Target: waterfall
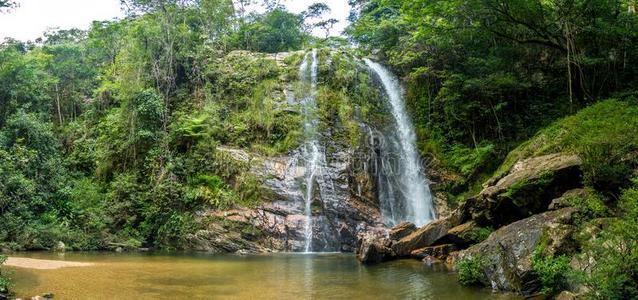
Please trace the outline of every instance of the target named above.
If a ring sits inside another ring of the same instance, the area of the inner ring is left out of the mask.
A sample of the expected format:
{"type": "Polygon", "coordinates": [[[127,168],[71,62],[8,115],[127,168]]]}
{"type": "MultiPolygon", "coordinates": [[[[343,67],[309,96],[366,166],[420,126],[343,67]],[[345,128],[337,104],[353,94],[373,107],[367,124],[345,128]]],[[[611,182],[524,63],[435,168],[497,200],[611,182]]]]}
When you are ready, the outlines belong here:
{"type": "Polygon", "coordinates": [[[435,212],[428,183],[423,172],[423,168],[416,149],[416,136],[414,128],[405,108],[404,99],[404,92],[397,78],[383,66],[368,59],[364,59],[365,63],[373,72],[377,74],[382,83],[394,122],[386,133],[381,165],[381,171],[378,171],[379,193],[379,200],[384,218],[389,225],[394,225],[401,221],[409,221],[419,226],[425,225],[435,218],[435,212]]]}
{"type": "Polygon", "coordinates": [[[321,175],[322,170],[321,165],[325,159],[318,140],[317,128],[318,124],[318,119],[315,113],[317,106],[316,102],[317,80],[317,68],[318,64],[317,55],[317,50],[313,48],[313,51],[305,56],[299,70],[303,93],[302,106],[302,110],[304,117],[304,129],[306,141],[302,149],[302,154],[305,165],[305,180],[306,188],[304,196],[304,213],[306,217],[306,221],[304,227],[305,242],[304,251],[308,252],[312,251],[313,229],[312,208],[312,204],[317,177],[321,175]],[[309,65],[309,56],[311,61],[309,65]]]}

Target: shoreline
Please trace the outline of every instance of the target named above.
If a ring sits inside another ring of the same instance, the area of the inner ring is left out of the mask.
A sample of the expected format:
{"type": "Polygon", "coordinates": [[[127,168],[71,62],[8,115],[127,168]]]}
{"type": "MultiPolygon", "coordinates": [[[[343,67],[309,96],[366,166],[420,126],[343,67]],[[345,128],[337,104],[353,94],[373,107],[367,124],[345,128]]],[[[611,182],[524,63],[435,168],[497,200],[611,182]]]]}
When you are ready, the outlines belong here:
{"type": "Polygon", "coordinates": [[[90,263],[69,261],[48,260],[18,257],[11,257],[10,255],[4,265],[10,267],[22,268],[26,269],[47,270],[52,270],[71,267],[86,267],[95,265],[94,263],[90,263]]]}

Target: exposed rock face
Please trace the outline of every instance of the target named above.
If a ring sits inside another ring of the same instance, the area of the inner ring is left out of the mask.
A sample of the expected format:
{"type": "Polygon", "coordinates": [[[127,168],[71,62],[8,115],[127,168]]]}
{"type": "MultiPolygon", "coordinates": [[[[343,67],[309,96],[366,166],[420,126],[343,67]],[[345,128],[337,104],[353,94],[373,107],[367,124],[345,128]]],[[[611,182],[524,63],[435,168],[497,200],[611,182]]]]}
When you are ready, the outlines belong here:
{"type": "Polygon", "coordinates": [[[478,257],[484,259],[485,263],[482,269],[483,274],[482,283],[495,289],[511,291],[523,294],[530,294],[538,288],[538,283],[531,271],[531,258],[537,246],[542,242],[545,246],[545,255],[551,255],[570,252],[572,244],[571,235],[574,229],[570,222],[577,209],[571,208],[566,208],[542,213],[513,223],[503,227],[492,233],[488,239],[459,253],[459,260],[471,257],[478,257]]]}
{"type": "Polygon", "coordinates": [[[492,184],[488,186],[476,196],[465,201],[458,210],[452,214],[464,221],[473,220],[482,226],[487,225],[497,228],[528,216],[546,211],[552,200],[560,196],[567,190],[582,187],[582,173],[579,167],[582,162],[577,156],[559,153],[536,157],[517,162],[505,176],[499,179],[495,178],[487,182],[492,184]]]}
{"type": "MultiPolygon", "coordinates": [[[[279,251],[302,251],[305,246],[304,227],[307,219],[304,213],[304,198],[300,187],[304,179],[305,168],[297,163],[300,155],[294,152],[287,156],[273,157],[266,157],[227,147],[220,147],[217,151],[223,151],[233,158],[250,164],[252,173],[262,178],[264,187],[272,192],[266,202],[254,209],[240,208],[224,211],[214,211],[204,212],[203,216],[214,217],[216,221],[205,230],[199,232],[189,238],[191,247],[196,250],[218,252],[235,252],[241,249],[250,252],[279,251]],[[259,232],[257,236],[250,232],[259,232]]],[[[365,164],[357,159],[367,157],[358,152],[370,150],[363,148],[333,152],[329,157],[322,176],[317,176],[315,186],[319,187],[313,205],[313,232],[312,251],[344,251],[355,252],[358,234],[382,226],[380,213],[374,202],[374,179],[363,169],[353,167],[357,164],[365,164]]]]}
{"type": "Polygon", "coordinates": [[[448,219],[439,219],[418,229],[412,233],[404,237],[392,244],[392,249],[396,256],[401,257],[409,256],[412,251],[414,250],[432,245],[439,239],[447,234],[448,230],[453,227],[453,223],[448,219]]]}

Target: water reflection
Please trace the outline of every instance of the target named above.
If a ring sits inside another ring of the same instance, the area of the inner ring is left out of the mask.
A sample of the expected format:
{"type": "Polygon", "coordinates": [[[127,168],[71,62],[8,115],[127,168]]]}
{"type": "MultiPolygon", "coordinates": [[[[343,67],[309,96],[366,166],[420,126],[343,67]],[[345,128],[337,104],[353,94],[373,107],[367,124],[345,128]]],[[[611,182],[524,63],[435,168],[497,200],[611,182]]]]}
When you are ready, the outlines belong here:
{"type": "MultiPolygon", "coordinates": [[[[444,299],[492,299],[496,296],[503,299],[516,299],[510,295],[501,295],[485,290],[463,287],[458,284],[454,274],[438,266],[430,267],[413,260],[396,261],[374,266],[360,265],[351,255],[335,254],[289,254],[256,256],[166,255],[149,254],[69,253],[63,259],[76,261],[95,262],[93,267],[33,271],[16,269],[16,289],[21,297],[25,297],[50,291],[56,294],[56,299],[156,299],[160,298],[193,299],[444,299]]],[[[26,256],[45,259],[61,259],[51,254],[32,253],[26,256]]]]}

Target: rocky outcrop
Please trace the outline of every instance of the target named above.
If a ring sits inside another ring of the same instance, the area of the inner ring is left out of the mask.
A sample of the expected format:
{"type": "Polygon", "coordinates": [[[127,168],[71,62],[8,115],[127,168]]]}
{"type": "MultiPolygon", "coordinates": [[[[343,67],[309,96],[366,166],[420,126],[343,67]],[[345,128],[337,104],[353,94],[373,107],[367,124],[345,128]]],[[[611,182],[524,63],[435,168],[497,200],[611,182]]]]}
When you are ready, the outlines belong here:
{"type": "MultiPolygon", "coordinates": [[[[224,211],[207,211],[201,213],[202,217],[212,218],[208,228],[188,237],[189,245],[196,250],[215,252],[235,252],[239,250],[251,252],[280,251],[300,251],[304,249],[306,236],[304,232],[307,218],[304,214],[305,203],[301,188],[304,182],[305,167],[299,163],[300,155],[297,151],[285,156],[268,157],[229,147],[220,147],[216,150],[226,153],[233,159],[246,163],[251,166],[250,172],[263,179],[263,187],[270,192],[264,203],[254,208],[236,208],[224,211]],[[259,232],[259,236],[251,235],[252,231],[259,232]]],[[[319,187],[313,202],[312,230],[313,232],[312,251],[343,251],[354,252],[357,245],[357,236],[374,228],[383,226],[379,210],[374,201],[374,181],[366,170],[354,167],[357,164],[364,164],[358,159],[366,157],[357,151],[369,151],[369,149],[359,148],[340,151],[333,151],[327,159],[322,176],[317,176],[315,186],[319,187]]]]}
{"type": "Polygon", "coordinates": [[[571,252],[574,244],[571,238],[574,228],[570,223],[577,210],[573,208],[565,208],[559,210],[542,213],[513,223],[497,230],[490,235],[488,239],[457,254],[459,260],[475,257],[480,258],[483,262],[481,270],[484,275],[480,279],[483,284],[496,289],[516,292],[522,294],[529,294],[537,290],[538,282],[532,271],[531,259],[538,246],[542,243],[544,247],[544,255],[553,255],[571,252]]]}
{"type": "Polygon", "coordinates": [[[466,200],[453,215],[463,220],[463,222],[471,220],[482,226],[491,226],[497,228],[537,213],[545,212],[552,200],[562,195],[565,191],[582,187],[582,173],[579,167],[582,162],[578,156],[558,153],[526,159],[518,162],[503,176],[491,179],[486,187],[476,196],[466,200]]]}

